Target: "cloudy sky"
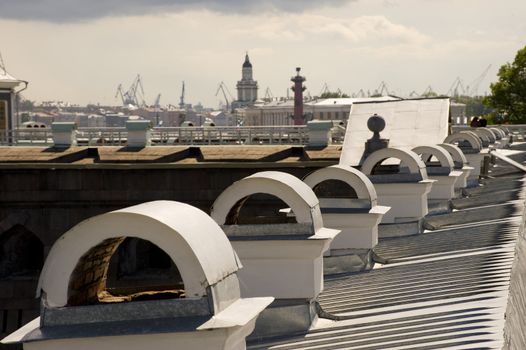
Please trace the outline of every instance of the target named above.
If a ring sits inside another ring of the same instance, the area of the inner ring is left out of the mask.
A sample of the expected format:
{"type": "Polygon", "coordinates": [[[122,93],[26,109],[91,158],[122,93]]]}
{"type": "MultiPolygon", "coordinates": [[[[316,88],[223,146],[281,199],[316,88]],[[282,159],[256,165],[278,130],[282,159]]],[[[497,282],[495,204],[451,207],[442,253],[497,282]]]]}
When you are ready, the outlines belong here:
{"type": "Polygon", "coordinates": [[[0,51],[10,74],[31,82],[25,97],[38,101],[61,100],[82,104],[90,103],[117,104],[115,92],[119,82],[128,87],[138,72],[142,75],[147,102],[152,104],[157,94],[162,93],[161,104],[178,104],[182,79],[186,82],[187,102],[216,106],[220,100],[215,95],[219,81],[224,81],[234,95],[245,51],[249,52],[262,97],[268,86],[275,96],[284,96],[296,66],[301,66],[310,95],[318,95],[326,83],[331,90],[340,89],[344,92],[373,91],[385,80],[391,92],[403,96],[415,91],[420,93],[430,86],[437,92],[446,93],[457,76],[470,85],[491,64],[491,68],[479,87],[479,92],[484,93],[495,78],[499,65],[512,60],[517,50],[526,45],[526,0],[309,0],[73,0],[0,0],[0,51]]]}

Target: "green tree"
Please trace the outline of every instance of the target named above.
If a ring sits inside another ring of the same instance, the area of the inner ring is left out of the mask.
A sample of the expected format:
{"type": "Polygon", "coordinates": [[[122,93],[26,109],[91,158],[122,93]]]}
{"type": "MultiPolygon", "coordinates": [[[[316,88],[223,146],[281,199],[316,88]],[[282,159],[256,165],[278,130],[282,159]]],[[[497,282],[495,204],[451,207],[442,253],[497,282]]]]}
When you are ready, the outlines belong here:
{"type": "Polygon", "coordinates": [[[510,121],[514,123],[526,123],[526,46],[518,51],[512,64],[507,63],[500,68],[498,74],[498,81],[491,84],[491,94],[485,100],[486,104],[494,108],[500,113],[505,113],[510,121]]]}

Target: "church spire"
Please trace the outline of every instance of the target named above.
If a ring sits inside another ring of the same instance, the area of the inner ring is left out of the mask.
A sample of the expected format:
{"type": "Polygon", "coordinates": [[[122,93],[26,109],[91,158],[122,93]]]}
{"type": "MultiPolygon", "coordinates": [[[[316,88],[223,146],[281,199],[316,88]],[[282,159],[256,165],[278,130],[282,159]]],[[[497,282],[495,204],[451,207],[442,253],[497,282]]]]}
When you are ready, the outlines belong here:
{"type": "Polygon", "coordinates": [[[248,52],[246,52],[245,60],[243,64],[243,68],[252,68],[252,64],[251,64],[249,59],[248,52]]]}

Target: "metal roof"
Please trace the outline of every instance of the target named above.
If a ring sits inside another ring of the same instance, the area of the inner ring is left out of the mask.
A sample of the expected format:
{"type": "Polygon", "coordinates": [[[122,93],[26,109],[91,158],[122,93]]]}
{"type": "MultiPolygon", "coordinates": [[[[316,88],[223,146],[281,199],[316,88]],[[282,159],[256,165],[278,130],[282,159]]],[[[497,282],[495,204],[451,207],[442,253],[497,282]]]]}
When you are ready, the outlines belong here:
{"type": "MultiPolygon", "coordinates": [[[[447,214],[428,217],[426,225],[429,229],[421,235],[382,239],[374,250],[376,265],[372,271],[340,275],[326,276],[324,292],[319,297],[319,322],[306,334],[298,334],[285,338],[276,338],[263,343],[251,342],[249,349],[445,349],[501,349],[503,345],[504,315],[508,298],[509,280],[517,236],[521,228],[525,191],[524,174],[507,163],[498,160],[488,179],[482,180],[481,186],[465,190],[469,197],[453,200],[454,212],[447,214]]],[[[520,162],[526,159],[525,151],[510,156],[520,162]]],[[[511,147],[521,151],[526,150],[526,144],[511,147]]]]}

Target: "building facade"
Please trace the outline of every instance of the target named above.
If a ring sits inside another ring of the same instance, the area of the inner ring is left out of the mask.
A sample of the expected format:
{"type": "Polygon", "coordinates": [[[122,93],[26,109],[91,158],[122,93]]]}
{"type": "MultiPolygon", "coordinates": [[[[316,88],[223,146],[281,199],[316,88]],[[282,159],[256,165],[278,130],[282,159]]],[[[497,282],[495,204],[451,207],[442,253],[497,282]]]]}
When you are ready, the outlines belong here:
{"type": "Polygon", "coordinates": [[[0,64],[0,140],[6,139],[8,138],[9,130],[12,130],[17,127],[17,122],[15,119],[15,97],[17,93],[15,89],[22,81],[15,78],[8,74],[6,70],[0,64]]]}

